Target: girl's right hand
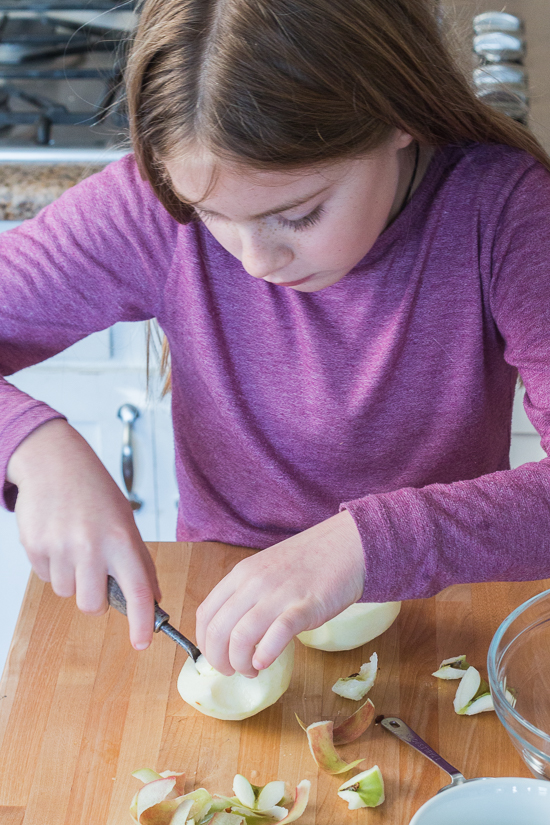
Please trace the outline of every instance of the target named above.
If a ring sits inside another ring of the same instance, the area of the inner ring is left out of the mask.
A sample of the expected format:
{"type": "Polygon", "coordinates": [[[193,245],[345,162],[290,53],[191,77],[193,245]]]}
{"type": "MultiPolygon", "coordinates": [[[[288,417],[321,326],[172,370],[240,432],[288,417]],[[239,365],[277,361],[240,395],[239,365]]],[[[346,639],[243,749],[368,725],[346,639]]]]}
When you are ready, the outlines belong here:
{"type": "Polygon", "coordinates": [[[126,598],[131,644],[138,650],[148,647],[152,639],[154,620],[154,599],[160,600],[160,592],[153,562],[136,526],[129,503],[90,446],[64,419],[54,419],[43,424],[26,437],[12,455],[8,465],[7,479],[19,488],[15,509],[22,543],[36,573],[42,580],[51,582],[55,594],[64,597],[76,596],[77,607],[86,614],[102,615],[107,609],[107,574],[112,575],[118,582],[126,598]]]}

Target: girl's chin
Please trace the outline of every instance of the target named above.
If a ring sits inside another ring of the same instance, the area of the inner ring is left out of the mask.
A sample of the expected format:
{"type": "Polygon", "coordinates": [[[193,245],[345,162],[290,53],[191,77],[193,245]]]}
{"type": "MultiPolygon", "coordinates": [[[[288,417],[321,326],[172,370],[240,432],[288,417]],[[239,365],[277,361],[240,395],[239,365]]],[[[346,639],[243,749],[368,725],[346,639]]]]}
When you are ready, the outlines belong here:
{"type": "Polygon", "coordinates": [[[338,274],[330,273],[326,273],[322,274],[316,274],[300,284],[296,285],[287,285],[291,288],[303,292],[316,292],[326,288],[335,284],[344,278],[347,273],[338,274]]]}

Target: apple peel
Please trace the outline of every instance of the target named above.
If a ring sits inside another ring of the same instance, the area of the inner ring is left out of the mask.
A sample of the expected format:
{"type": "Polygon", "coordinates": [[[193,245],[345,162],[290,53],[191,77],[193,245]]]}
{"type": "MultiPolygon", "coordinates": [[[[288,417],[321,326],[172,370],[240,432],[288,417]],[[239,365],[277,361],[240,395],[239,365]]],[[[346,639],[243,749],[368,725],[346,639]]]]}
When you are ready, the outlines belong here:
{"type": "Polygon", "coordinates": [[[230,809],[232,813],[243,816],[246,822],[279,823],[291,823],[300,817],[307,806],[311,784],[308,780],[302,780],[297,786],[293,798],[286,790],[285,783],[281,781],[273,781],[262,787],[254,785],[241,775],[236,775],[233,787],[236,797],[230,798],[216,795],[214,806],[222,805],[226,812],[230,809]],[[290,810],[286,807],[292,803],[290,810]]]}
{"type": "MultiPolygon", "coordinates": [[[[478,671],[473,667],[469,667],[460,683],[455,696],[454,703],[455,712],[460,715],[466,715],[470,716],[480,713],[494,710],[494,706],[492,697],[488,683],[481,677],[478,671]]],[[[516,698],[510,690],[506,689],[505,694],[506,699],[512,707],[516,705],[516,698]]]]}
{"type": "Polygon", "coordinates": [[[310,750],[314,760],[319,767],[326,772],[332,775],[336,775],[347,772],[365,760],[361,759],[348,763],[341,759],[334,747],[333,736],[334,723],[331,721],[322,721],[313,723],[306,727],[296,714],[297,720],[302,728],[306,733],[310,750]]]}
{"type": "Polygon", "coordinates": [[[308,803],[311,784],[309,780],[302,780],[296,787],[295,794],[292,806],[285,818],[279,821],[279,825],[288,825],[298,819],[304,812],[308,803]]]}
{"type": "Polygon", "coordinates": [[[376,653],[373,653],[368,663],[362,665],[359,672],[352,674],[348,677],[339,678],[332,688],[332,691],[343,697],[359,701],[367,694],[374,684],[377,675],[378,665],[378,658],[376,653]]]}
{"type": "Polygon", "coordinates": [[[448,659],[443,660],[440,665],[438,670],[431,674],[435,677],[444,680],[451,680],[462,679],[470,666],[466,659],[466,655],[461,655],[456,657],[452,657],[448,659]]]}
{"type": "Polygon", "coordinates": [[[384,802],[385,798],[384,784],[382,775],[378,766],[376,765],[370,769],[355,776],[341,785],[338,791],[338,796],[348,803],[348,810],[354,810],[366,807],[376,807],[384,802]]]}
{"type": "Polygon", "coordinates": [[[367,699],[365,703],[360,706],[356,712],[346,719],[339,725],[333,729],[333,741],[334,745],[343,745],[352,742],[364,733],[372,723],[374,719],[375,710],[374,705],[370,699],[367,699]]]}
{"type": "Polygon", "coordinates": [[[481,676],[475,667],[470,666],[459,683],[453,703],[455,712],[459,715],[475,715],[476,713],[494,710],[494,708],[488,684],[481,676]]]}
{"type": "Polygon", "coordinates": [[[200,821],[210,810],[212,803],[212,795],[204,789],[200,788],[186,795],[182,795],[185,774],[166,771],[159,775],[148,769],[142,769],[131,774],[145,782],[144,786],[138,791],[133,800],[130,811],[133,820],[140,825],[180,825],[191,824],[196,819],[200,821]]]}
{"type": "Polygon", "coordinates": [[[287,809],[278,805],[287,803],[291,800],[286,798],[286,792],[285,783],[281,781],[273,781],[264,786],[257,786],[252,784],[243,775],[237,774],[234,779],[233,788],[236,797],[230,798],[217,796],[217,804],[221,803],[225,808],[231,808],[232,812],[245,817],[267,817],[271,820],[279,821],[287,815],[287,809]]]}
{"type": "Polygon", "coordinates": [[[218,795],[214,797],[203,787],[182,796],[174,796],[177,789],[182,790],[185,775],[166,771],[160,774],[148,769],[142,769],[132,774],[145,783],[133,799],[130,811],[133,820],[140,825],[205,825],[210,822],[219,825],[271,825],[293,822],[301,816],[307,806],[311,783],[307,780],[300,781],[293,795],[289,794],[283,781],[273,781],[262,787],[253,785],[242,775],[236,775],[233,789],[237,796],[230,798],[218,795]]]}

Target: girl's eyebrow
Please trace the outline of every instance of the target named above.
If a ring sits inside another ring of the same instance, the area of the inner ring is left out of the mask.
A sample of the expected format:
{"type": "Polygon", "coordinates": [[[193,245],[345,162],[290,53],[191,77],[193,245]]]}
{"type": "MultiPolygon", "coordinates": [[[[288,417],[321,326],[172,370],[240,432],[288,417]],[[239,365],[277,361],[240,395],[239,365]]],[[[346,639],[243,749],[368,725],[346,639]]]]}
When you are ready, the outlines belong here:
{"type": "MultiPolygon", "coordinates": [[[[303,204],[325,192],[330,186],[330,184],[321,189],[304,197],[296,199],[292,201],[261,213],[250,216],[250,220],[256,220],[272,216],[296,207],[303,204]]],[[[208,215],[219,217],[223,217],[218,213],[201,206],[200,202],[191,202],[190,205],[197,208],[202,212],[208,215]]]]}

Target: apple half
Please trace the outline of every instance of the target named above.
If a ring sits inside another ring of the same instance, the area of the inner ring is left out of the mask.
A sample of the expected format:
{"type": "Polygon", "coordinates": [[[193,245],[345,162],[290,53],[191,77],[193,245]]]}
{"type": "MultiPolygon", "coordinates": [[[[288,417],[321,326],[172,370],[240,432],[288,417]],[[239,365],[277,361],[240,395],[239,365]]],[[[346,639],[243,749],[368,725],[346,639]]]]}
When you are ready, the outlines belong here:
{"type": "Polygon", "coordinates": [[[401,602],[371,603],[358,603],[351,605],[339,614],[314,630],[304,631],[298,634],[298,639],[306,646],[325,651],[338,651],[355,649],[385,632],[395,620],[401,608],[401,602]]]}
{"type": "Polygon", "coordinates": [[[292,640],[279,657],[267,668],[259,672],[257,677],[250,679],[238,673],[228,676],[222,675],[207,663],[202,655],[195,664],[191,658],[187,659],[178,677],[177,687],[182,699],[205,715],[224,720],[242,720],[256,714],[276,702],[288,688],[293,670],[294,658],[294,641],[292,640]]]}

